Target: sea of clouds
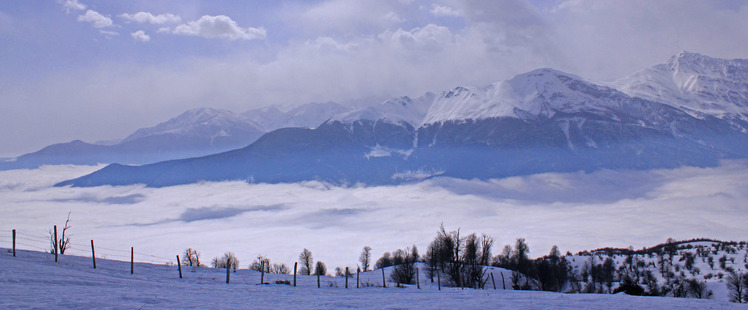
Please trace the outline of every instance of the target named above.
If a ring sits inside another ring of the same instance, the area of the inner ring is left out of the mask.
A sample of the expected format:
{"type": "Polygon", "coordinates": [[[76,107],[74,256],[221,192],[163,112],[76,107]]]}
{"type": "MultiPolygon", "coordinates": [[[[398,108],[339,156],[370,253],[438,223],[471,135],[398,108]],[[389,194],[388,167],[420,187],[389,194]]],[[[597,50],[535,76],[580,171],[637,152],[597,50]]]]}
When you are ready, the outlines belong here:
{"type": "MultiPolygon", "coordinates": [[[[731,240],[748,240],[748,161],[724,161],[720,166],[709,168],[685,167],[671,170],[550,173],[485,181],[436,178],[416,183],[395,186],[341,187],[314,181],[290,184],[250,184],[242,182],[210,182],[161,188],[149,188],[141,185],[82,188],[52,187],[54,183],[96,171],[103,166],[46,166],[32,170],[0,171],[0,247],[10,247],[10,230],[15,229],[30,236],[46,236],[54,224],[61,228],[70,212],[71,254],[88,255],[91,238],[102,248],[126,250],[134,246],[141,260],[161,263],[190,247],[200,251],[205,262],[228,251],[235,252],[243,269],[260,253],[274,261],[292,265],[303,248],[311,249],[315,259],[326,262],[330,270],[337,266],[356,266],[361,247],[370,245],[376,259],[384,252],[416,244],[423,254],[442,222],[448,231],[460,228],[462,233],[486,233],[495,238],[494,254],[519,237],[527,238],[533,257],[546,255],[554,244],[571,252],[608,246],[641,248],[663,242],[668,238],[683,239],[703,237],[731,240]]],[[[37,249],[47,247],[41,239],[23,241],[37,249]]],[[[115,258],[114,253],[103,250],[101,255],[115,258]]]]}

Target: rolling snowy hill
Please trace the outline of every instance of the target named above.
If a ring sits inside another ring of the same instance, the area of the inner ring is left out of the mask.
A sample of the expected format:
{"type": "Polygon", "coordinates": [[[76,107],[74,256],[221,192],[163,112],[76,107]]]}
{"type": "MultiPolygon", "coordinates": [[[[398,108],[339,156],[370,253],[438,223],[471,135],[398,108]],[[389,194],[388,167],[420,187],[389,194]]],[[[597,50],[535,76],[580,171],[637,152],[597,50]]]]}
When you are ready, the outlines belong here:
{"type": "Polygon", "coordinates": [[[293,281],[293,275],[265,274],[266,285],[260,285],[260,272],[243,269],[231,273],[229,285],[225,283],[225,268],[195,268],[183,266],[183,278],[180,280],[176,265],[135,263],[134,274],[130,274],[130,263],[97,258],[97,269],[91,267],[91,258],[63,255],[57,264],[51,254],[18,250],[17,257],[12,257],[8,249],[0,249],[0,307],[7,309],[18,308],[201,308],[221,309],[236,308],[270,309],[287,308],[359,308],[363,309],[404,308],[451,309],[460,308],[483,308],[489,305],[493,308],[504,309],[530,308],[539,309],[742,309],[741,305],[714,300],[598,294],[567,294],[533,291],[518,291],[498,289],[475,290],[443,287],[440,291],[422,275],[422,290],[408,284],[405,288],[393,288],[394,283],[388,283],[388,288],[381,288],[381,270],[363,273],[360,282],[374,285],[355,289],[355,277],[349,281],[350,288],[345,290],[344,277],[321,277],[322,288],[317,288],[317,276],[298,276],[297,286],[276,283],[283,280],[293,281]]]}

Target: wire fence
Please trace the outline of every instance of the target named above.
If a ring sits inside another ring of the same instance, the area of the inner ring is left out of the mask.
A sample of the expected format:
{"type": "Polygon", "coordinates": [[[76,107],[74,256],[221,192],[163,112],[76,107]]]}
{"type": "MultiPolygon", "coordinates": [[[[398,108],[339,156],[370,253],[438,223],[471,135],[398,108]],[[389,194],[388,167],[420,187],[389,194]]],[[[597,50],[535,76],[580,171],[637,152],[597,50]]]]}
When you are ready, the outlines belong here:
{"type": "MultiPolygon", "coordinates": [[[[131,254],[131,249],[117,249],[95,245],[95,255],[97,259],[105,259],[123,261],[131,261],[142,263],[165,264],[173,263],[173,258],[168,258],[141,252],[134,250],[131,254]]],[[[28,250],[49,253],[54,253],[53,238],[51,234],[46,236],[26,233],[16,230],[15,243],[17,250],[28,250]]],[[[92,257],[91,244],[86,244],[75,242],[69,242],[65,244],[69,247],[64,250],[64,254],[87,257],[92,257]]],[[[2,229],[0,232],[0,246],[11,248],[13,243],[13,230],[8,230],[2,229]]]]}

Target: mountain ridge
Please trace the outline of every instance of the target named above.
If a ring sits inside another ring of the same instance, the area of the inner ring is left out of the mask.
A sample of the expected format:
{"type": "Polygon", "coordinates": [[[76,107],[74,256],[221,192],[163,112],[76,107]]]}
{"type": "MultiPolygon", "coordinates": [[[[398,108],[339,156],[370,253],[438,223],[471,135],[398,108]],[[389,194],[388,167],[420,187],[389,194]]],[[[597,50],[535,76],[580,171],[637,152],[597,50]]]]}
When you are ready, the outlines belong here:
{"type": "Polygon", "coordinates": [[[482,179],[547,172],[590,171],[601,169],[646,169],[684,166],[714,166],[722,159],[748,157],[748,134],[734,127],[736,119],[706,113],[695,115],[672,103],[646,99],[554,69],[542,68],[482,87],[459,87],[414,98],[400,97],[337,115],[314,128],[290,128],[271,131],[247,147],[219,154],[136,167],[116,166],[59,184],[82,186],[143,183],[149,186],[167,186],[201,181],[244,180],[273,183],[321,180],[338,183],[391,184],[438,175],[482,179]]]}
{"type": "MultiPolygon", "coordinates": [[[[696,117],[709,115],[725,119],[734,119],[744,122],[748,121],[748,59],[719,59],[684,51],[670,58],[666,63],[657,65],[632,74],[613,83],[617,88],[630,95],[661,102],[680,108],[696,117]]],[[[742,129],[748,129],[741,124],[742,129]]]]}

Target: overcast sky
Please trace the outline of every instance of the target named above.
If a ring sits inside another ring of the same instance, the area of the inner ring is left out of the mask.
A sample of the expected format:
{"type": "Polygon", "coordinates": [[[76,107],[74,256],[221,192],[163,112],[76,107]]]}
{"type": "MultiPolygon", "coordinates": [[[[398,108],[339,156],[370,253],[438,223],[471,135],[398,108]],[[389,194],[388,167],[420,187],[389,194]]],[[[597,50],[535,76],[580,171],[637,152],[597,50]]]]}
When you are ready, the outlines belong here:
{"type": "Polygon", "coordinates": [[[748,1],[701,1],[473,0],[416,1],[412,0],[306,1],[154,1],[30,0],[0,1],[0,156],[16,156],[54,143],[80,139],[91,142],[124,137],[138,128],[154,125],[191,108],[207,106],[240,112],[273,104],[300,104],[314,101],[359,102],[447,89],[460,85],[485,85],[540,67],[551,67],[595,80],[611,80],[667,60],[682,49],[722,58],[748,58],[748,1]]]}

